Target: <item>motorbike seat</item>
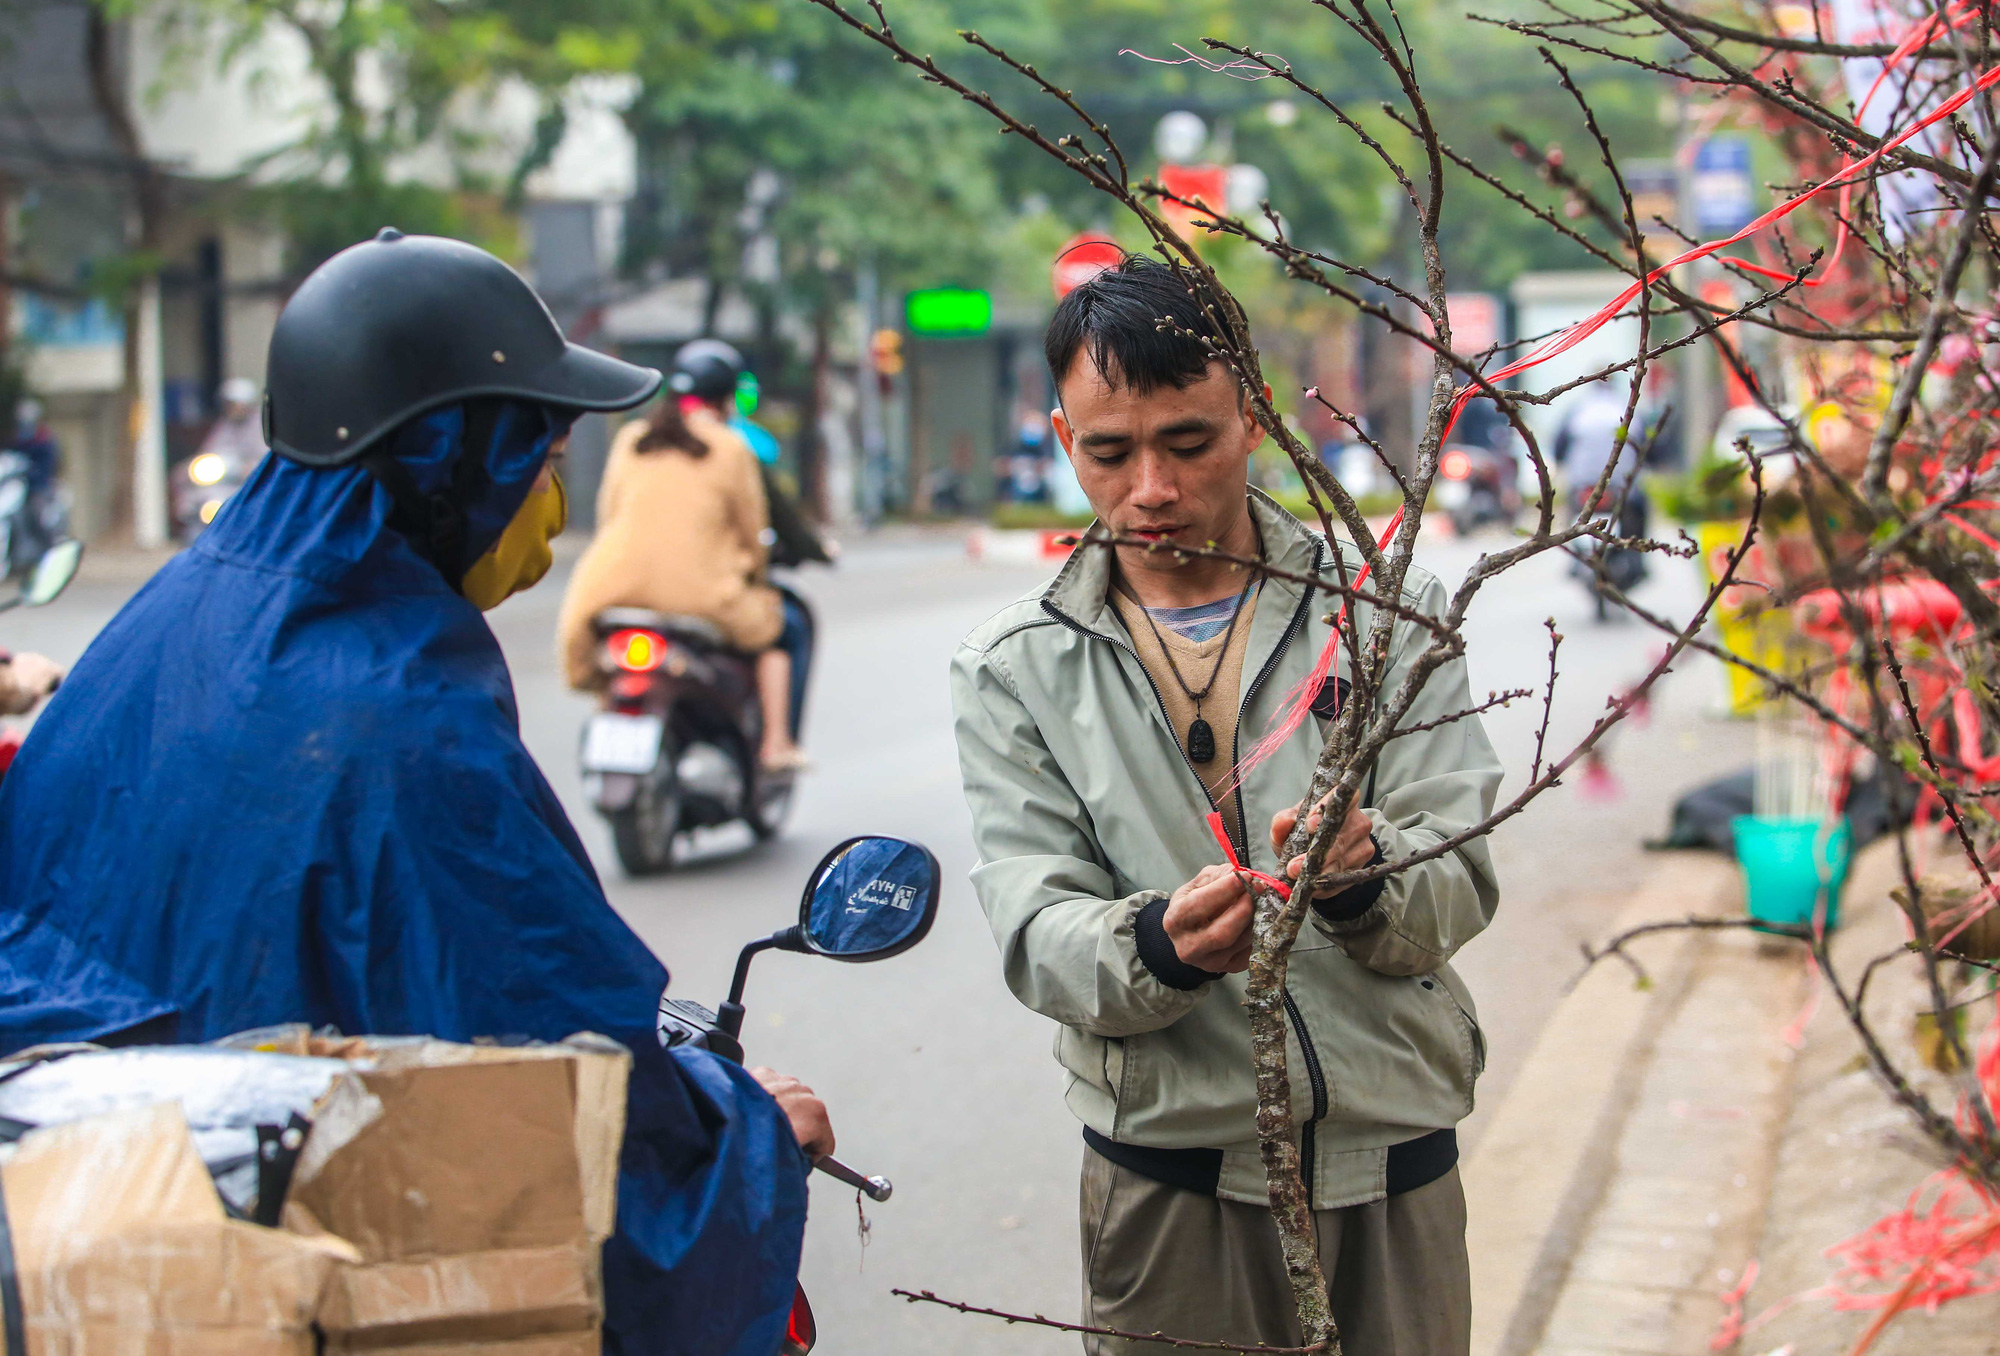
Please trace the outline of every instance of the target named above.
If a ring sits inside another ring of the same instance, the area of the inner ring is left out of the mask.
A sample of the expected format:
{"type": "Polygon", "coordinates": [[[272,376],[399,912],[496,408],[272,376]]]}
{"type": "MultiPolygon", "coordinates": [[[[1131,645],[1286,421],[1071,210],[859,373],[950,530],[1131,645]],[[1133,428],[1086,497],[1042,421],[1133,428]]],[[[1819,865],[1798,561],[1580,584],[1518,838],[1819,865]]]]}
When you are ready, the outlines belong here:
{"type": "Polygon", "coordinates": [[[601,638],[625,629],[645,629],[708,649],[726,651],[732,649],[727,636],[720,627],[705,618],[689,615],[660,613],[641,608],[618,607],[602,610],[593,619],[594,628],[601,638]]]}

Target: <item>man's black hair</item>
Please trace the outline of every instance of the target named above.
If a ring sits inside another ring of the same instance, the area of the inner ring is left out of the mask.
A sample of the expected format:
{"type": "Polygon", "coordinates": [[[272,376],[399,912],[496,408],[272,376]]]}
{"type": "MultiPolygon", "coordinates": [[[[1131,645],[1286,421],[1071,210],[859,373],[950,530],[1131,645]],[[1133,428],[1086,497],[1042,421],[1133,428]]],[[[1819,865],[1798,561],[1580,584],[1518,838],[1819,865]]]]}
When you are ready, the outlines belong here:
{"type": "Polygon", "coordinates": [[[1116,266],[1100,272],[1068,293],[1057,306],[1045,336],[1045,354],[1057,389],[1083,349],[1111,384],[1127,386],[1141,396],[1167,385],[1181,390],[1206,376],[1212,356],[1197,336],[1206,336],[1220,345],[1222,338],[1185,280],[1167,265],[1145,255],[1129,254],[1116,266]]]}

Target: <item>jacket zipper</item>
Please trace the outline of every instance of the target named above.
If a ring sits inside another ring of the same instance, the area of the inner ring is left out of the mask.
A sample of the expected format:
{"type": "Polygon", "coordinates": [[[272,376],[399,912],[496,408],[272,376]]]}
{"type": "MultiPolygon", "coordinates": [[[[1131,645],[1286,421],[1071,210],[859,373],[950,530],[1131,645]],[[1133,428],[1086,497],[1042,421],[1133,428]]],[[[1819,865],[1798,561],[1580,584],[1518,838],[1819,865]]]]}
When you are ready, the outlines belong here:
{"type": "Polygon", "coordinates": [[[1287,989],[1284,996],[1286,1011],[1301,1045],[1312,1097],[1312,1115],[1301,1130],[1301,1174],[1309,1209],[1314,1195],[1316,1170],[1316,1124],[1328,1114],[1328,1091],[1322,1068],[1302,1014],[1287,989]]]}

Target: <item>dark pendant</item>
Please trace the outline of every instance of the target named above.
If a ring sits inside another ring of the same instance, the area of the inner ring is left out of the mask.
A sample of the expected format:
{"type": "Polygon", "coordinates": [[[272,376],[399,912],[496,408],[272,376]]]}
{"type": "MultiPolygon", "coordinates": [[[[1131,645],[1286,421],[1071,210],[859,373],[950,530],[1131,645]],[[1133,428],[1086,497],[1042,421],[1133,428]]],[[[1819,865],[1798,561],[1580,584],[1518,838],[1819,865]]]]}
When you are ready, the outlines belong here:
{"type": "Polygon", "coordinates": [[[1215,756],[1215,742],[1212,728],[1204,718],[1197,716],[1189,727],[1187,742],[1187,753],[1190,760],[1197,764],[1208,764],[1215,756]]]}

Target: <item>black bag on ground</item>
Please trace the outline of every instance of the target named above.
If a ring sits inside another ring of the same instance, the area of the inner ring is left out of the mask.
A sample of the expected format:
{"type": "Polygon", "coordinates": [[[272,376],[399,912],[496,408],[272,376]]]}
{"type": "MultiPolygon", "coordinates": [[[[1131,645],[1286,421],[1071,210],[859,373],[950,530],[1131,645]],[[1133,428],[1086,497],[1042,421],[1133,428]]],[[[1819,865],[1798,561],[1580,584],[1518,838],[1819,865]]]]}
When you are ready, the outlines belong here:
{"type": "MultiPolygon", "coordinates": [[[[1666,836],[1646,843],[1648,849],[1710,848],[1734,857],[1732,822],[1738,816],[1754,813],[1754,769],[1746,768],[1691,789],[1675,803],[1666,836]]],[[[1893,825],[1886,774],[1880,768],[1853,785],[1846,808],[1855,850],[1886,834],[1893,825]]],[[[1910,803],[1901,773],[1894,774],[1901,793],[1896,797],[1906,805],[1910,803]]]]}

